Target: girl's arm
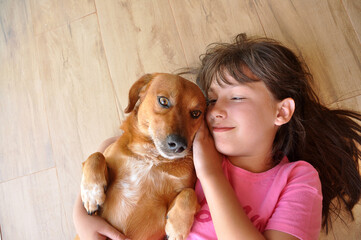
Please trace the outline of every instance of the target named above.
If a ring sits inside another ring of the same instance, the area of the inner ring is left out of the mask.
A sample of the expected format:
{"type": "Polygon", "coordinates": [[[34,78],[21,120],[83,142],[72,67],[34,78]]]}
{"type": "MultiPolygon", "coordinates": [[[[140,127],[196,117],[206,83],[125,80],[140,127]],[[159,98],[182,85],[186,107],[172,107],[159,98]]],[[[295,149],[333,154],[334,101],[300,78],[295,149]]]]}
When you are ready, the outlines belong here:
{"type": "MultiPolygon", "coordinates": [[[[107,238],[115,240],[123,240],[127,238],[123,235],[102,218],[98,216],[92,216],[88,215],[84,207],[83,207],[81,198],[79,194],[75,202],[73,212],[73,219],[75,227],[80,239],[90,240],[94,239],[107,239],[107,238]]],[[[97,151],[103,153],[108,146],[116,141],[120,137],[113,137],[104,141],[99,147],[97,151]]]]}
{"type": "Polygon", "coordinates": [[[224,174],[221,165],[222,157],[217,151],[214,145],[213,139],[210,134],[204,122],[198,132],[195,138],[193,145],[194,162],[197,175],[201,183],[211,214],[213,222],[218,239],[298,239],[291,235],[281,232],[272,230],[266,231],[263,236],[253,225],[245,213],[236,196],[230,184],[224,174]]]}

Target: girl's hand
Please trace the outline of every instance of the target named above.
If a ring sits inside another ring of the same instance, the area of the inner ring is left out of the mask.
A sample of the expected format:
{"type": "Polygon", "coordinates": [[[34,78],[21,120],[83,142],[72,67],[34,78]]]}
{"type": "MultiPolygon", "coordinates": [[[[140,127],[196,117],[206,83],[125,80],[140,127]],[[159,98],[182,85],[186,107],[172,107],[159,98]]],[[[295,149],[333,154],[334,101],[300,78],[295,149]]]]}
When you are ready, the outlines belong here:
{"type": "Polygon", "coordinates": [[[82,206],[80,194],[76,200],[73,212],[73,217],[76,230],[80,239],[83,240],[103,240],[107,239],[118,240],[126,240],[127,238],[102,218],[98,216],[91,216],[87,214],[85,208],[82,206]]]}
{"type": "Polygon", "coordinates": [[[222,165],[221,167],[222,161],[222,156],[217,150],[215,146],[213,138],[210,133],[207,126],[205,121],[203,121],[195,137],[193,144],[193,159],[197,176],[201,180],[205,177],[209,177],[215,174],[219,174],[219,173],[223,174],[222,165]]]}

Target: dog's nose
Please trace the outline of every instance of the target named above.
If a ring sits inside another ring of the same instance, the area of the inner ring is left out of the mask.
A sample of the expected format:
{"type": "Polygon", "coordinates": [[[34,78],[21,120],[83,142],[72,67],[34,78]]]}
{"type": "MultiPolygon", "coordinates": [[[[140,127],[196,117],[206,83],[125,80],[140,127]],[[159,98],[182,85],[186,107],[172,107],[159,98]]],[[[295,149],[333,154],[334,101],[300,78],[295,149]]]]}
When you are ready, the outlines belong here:
{"type": "Polygon", "coordinates": [[[166,140],[167,140],[168,148],[172,151],[176,153],[180,153],[184,151],[187,147],[187,143],[186,139],[185,139],[179,135],[173,134],[171,135],[169,135],[166,140]]]}

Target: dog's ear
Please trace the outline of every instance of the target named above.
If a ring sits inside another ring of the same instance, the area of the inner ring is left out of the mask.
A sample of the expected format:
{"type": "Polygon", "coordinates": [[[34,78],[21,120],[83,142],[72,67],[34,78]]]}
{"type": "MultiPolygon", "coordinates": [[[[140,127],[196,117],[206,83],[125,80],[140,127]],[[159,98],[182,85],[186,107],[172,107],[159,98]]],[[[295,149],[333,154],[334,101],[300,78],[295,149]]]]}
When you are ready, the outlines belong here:
{"type": "Polygon", "coordinates": [[[129,101],[128,105],[124,111],[126,112],[124,113],[130,113],[134,108],[136,104],[140,98],[140,94],[145,88],[148,84],[153,78],[153,75],[151,74],[146,74],[136,81],[132,86],[129,92],[129,101]]]}

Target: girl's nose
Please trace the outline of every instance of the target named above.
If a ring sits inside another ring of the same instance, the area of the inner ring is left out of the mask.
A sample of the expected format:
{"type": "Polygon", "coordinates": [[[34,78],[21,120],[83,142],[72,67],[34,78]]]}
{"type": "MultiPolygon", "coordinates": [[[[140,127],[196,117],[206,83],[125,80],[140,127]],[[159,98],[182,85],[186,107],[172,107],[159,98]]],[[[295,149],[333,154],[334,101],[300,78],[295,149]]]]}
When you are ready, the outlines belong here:
{"type": "Polygon", "coordinates": [[[227,115],[224,107],[221,103],[217,101],[214,105],[210,106],[209,107],[208,111],[209,115],[212,119],[222,119],[226,118],[227,115]]]}

